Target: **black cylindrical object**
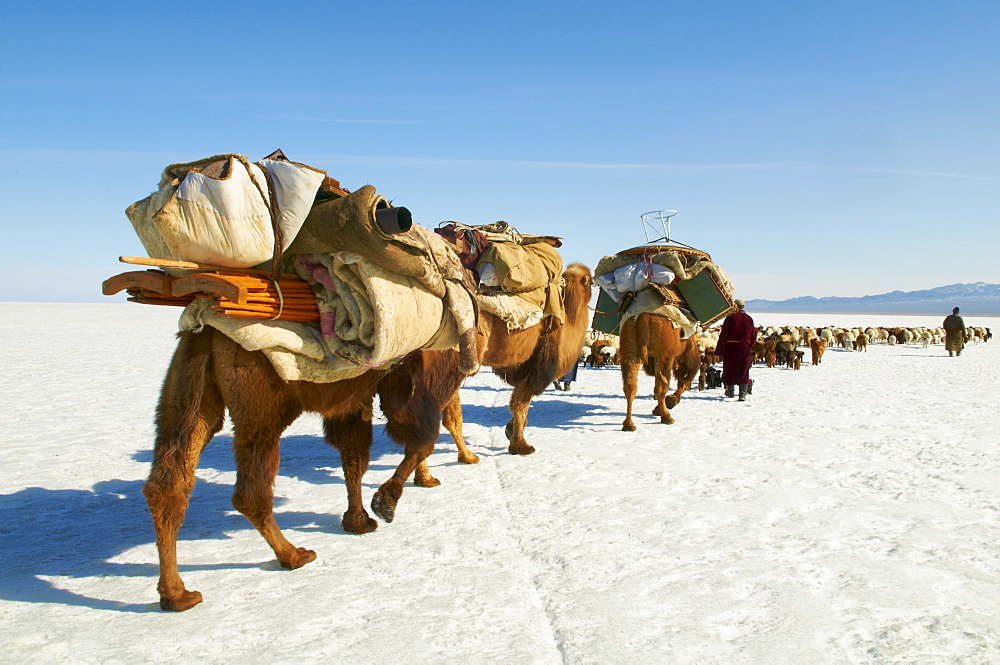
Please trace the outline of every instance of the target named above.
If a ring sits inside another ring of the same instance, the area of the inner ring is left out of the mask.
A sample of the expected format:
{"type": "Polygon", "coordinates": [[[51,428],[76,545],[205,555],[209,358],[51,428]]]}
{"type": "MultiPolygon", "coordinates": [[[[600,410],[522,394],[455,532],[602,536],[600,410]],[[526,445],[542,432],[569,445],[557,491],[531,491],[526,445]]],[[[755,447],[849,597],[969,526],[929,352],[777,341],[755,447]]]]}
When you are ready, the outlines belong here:
{"type": "Polygon", "coordinates": [[[386,207],[376,209],[375,214],[375,220],[380,230],[388,235],[392,235],[408,231],[412,225],[412,216],[409,210],[404,207],[386,207]]]}

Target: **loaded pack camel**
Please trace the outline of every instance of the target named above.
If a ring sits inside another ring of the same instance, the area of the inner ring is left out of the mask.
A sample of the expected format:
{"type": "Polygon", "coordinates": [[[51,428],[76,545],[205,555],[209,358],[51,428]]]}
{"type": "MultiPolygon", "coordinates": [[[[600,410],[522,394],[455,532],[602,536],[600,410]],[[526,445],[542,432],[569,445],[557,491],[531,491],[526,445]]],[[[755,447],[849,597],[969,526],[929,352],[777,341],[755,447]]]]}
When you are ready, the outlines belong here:
{"type": "MultiPolygon", "coordinates": [[[[498,377],[513,388],[509,404],[511,418],[505,426],[505,433],[509,442],[508,451],[512,454],[527,455],[536,451],[525,439],[524,432],[531,400],[545,391],[553,382],[571,369],[578,361],[589,323],[589,305],[593,281],[590,268],[574,262],[563,273],[564,285],[562,291],[565,320],[561,323],[549,316],[527,329],[510,331],[503,320],[488,312],[480,311],[480,333],[478,339],[481,365],[489,366],[498,377]]],[[[456,392],[442,410],[442,422],[453,438],[459,450],[459,462],[476,463],[479,458],[467,451],[462,432],[463,423],[460,398],[456,392]]],[[[439,484],[431,477],[425,461],[417,470],[416,484],[426,486],[439,484]]]]}
{"type": "Polygon", "coordinates": [[[700,368],[701,358],[696,337],[681,340],[680,331],[666,317],[648,313],[643,313],[623,321],[620,336],[619,355],[624,394],[627,402],[626,416],[622,427],[622,431],[635,431],[636,427],[632,419],[634,399],[637,393],[639,367],[649,376],[655,377],[654,393],[657,403],[652,415],[659,415],[661,423],[671,424],[675,422],[668,409],[678,405],[682,395],[691,385],[700,368]],[[668,395],[671,374],[676,379],[677,387],[673,394],[668,395]]]}
{"type": "Polygon", "coordinates": [[[183,332],[166,375],[156,412],[156,435],[151,472],[143,490],[154,523],[160,566],[158,587],[161,609],[183,611],[202,601],[201,593],[186,589],[178,570],[176,548],[177,538],[195,482],[195,471],[202,449],[222,427],[224,414],[228,410],[233,426],[233,448],[238,472],[231,504],[258,529],[284,568],[296,569],[315,559],[316,552],[290,544],[273,520],[273,484],[278,470],[280,435],[302,412],[321,413],[326,441],[340,451],[349,505],[341,520],[345,531],[359,534],[373,531],[379,525],[362,506],[362,478],[368,467],[372,436],[373,397],[378,393],[389,436],[404,447],[404,458],[393,476],[380,487],[371,503],[375,513],[390,522],[406,478],[431,453],[439,433],[441,409],[456,394],[462,379],[456,351],[415,351],[388,370],[371,370],[354,378],[332,383],[281,380],[262,351],[250,352],[208,326],[201,333],[183,332]]]}

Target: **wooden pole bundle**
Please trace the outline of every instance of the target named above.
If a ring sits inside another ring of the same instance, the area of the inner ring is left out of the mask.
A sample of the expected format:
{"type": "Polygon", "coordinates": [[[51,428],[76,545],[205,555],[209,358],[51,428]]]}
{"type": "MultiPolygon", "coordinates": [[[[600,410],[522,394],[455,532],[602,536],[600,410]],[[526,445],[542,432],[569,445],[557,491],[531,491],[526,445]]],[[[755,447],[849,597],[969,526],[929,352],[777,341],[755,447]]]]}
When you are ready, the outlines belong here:
{"type": "Polygon", "coordinates": [[[103,291],[107,296],[127,289],[131,301],[146,304],[185,306],[196,298],[214,299],[213,310],[230,317],[260,320],[287,320],[309,322],[319,322],[319,312],[312,289],[305,281],[292,274],[281,274],[276,282],[267,271],[248,269],[236,269],[187,262],[124,256],[119,258],[123,263],[189,270],[193,272],[177,277],[171,276],[160,270],[150,270],[122,273],[106,280],[103,285],[103,291]]]}

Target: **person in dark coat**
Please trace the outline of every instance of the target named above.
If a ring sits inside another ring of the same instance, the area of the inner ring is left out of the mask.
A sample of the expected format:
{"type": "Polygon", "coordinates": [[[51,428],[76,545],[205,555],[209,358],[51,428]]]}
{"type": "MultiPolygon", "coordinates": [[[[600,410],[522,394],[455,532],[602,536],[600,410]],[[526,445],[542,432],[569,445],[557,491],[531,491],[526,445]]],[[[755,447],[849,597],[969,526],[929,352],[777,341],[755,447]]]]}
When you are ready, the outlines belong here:
{"type": "Polygon", "coordinates": [[[553,384],[555,388],[564,391],[569,391],[572,382],[576,381],[579,361],[562,377],[554,381],[553,384]]]}
{"type": "Polygon", "coordinates": [[[745,401],[747,395],[751,392],[752,381],[748,375],[753,359],[752,347],[757,340],[757,332],[753,319],[744,311],[745,303],[737,298],[734,302],[737,310],[725,318],[715,352],[722,357],[723,363],[722,381],[725,387],[725,397],[734,397],[734,386],[739,386],[739,401],[745,401]]]}
{"type": "Polygon", "coordinates": [[[948,352],[949,356],[960,356],[964,346],[965,334],[965,326],[963,318],[959,314],[959,308],[955,307],[952,314],[945,318],[942,326],[946,333],[945,345],[948,352]]]}

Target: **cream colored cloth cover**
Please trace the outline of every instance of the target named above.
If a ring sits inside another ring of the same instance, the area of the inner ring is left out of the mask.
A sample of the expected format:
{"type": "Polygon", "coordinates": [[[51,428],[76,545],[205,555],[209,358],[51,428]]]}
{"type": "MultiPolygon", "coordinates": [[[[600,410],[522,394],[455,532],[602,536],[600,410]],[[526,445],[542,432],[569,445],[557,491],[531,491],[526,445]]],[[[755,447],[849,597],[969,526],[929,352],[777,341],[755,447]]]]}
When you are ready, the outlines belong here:
{"type": "Polygon", "coordinates": [[[199,331],[206,325],[215,328],[247,350],[263,352],[281,378],[286,381],[307,381],[319,383],[328,383],[353,378],[362,374],[369,369],[339,358],[329,353],[315,324],[289,321],[273,321],[261,322],[234,318],[216,313],[211,308],[213,303],[207,299],[197,299],[185,308],[179,320],[179,330],[184,331],[199,331]]]}
{"type": "Polygon", "coordinates": [[[622,321],[637,317],[643,313],[647,313],[665,317],[671,322],[674,327],[680,329],[680,335],[682,339],[686,339],[697,333],[701,328],[700,322],[689,310],[672,305],[664,304],[663,300],[654,292],[648,288],[636,293],[635,297],[626,310],[622,317],[622,321]]]}
{"type": "Polygon", "coordinates": [[[278,226],[285,246],[291,243],[308,215],[325,172],[294,162],[272,159],[251,163],[241,154],[223,154],[184,164],[171,164],[164,169],[157,192],[129,206],[126,214],[150,257],[195,262],[235,268],[251,267],[273,258],[275,240],[270,211],[271,192],[267,181],[273,184],[278,226]],[[218,162],[228,162],[226,177],[215,177],[200,170],[218,162]]]}
{"type": "Polygon", "coordinates": [[[490,295],[478,294],[477,300],[482,311],[488,312],[496,316],[506,323],[508,331],[522,330],[530,327],[540,322],[544,316],[542,308],[519,295],[507,294],[500,294],[490,295]]]}

